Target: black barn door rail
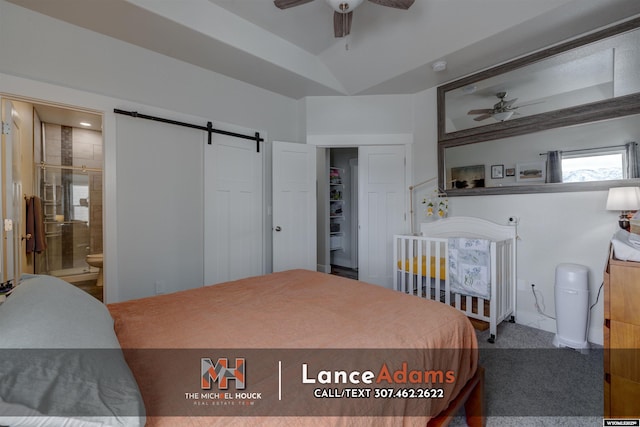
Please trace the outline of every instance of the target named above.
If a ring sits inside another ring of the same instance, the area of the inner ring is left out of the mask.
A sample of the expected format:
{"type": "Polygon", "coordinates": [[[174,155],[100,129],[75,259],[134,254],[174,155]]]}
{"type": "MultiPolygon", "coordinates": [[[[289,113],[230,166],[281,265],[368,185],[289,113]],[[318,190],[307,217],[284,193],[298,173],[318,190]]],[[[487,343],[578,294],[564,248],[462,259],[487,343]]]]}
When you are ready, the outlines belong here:
{"type": "Polygon", "coordinates": [[[256,141],[256,147],[258,154],[260,151],[260,142],[264,141],[259,132],[255,132],[254,136],[247,135],[216,129],[214,129],[211,121],[207,122],[206,126],[192,124],[143,114],[133,111],[127,111],[118,109],[114,109],[114,113],[118,114],[127,115],[135,118],[139,118],[161,122],[205,131],[208,133],[208,144],[212,145],[212,133],[221,134],[238,138],[252,140],[256,141]]]}

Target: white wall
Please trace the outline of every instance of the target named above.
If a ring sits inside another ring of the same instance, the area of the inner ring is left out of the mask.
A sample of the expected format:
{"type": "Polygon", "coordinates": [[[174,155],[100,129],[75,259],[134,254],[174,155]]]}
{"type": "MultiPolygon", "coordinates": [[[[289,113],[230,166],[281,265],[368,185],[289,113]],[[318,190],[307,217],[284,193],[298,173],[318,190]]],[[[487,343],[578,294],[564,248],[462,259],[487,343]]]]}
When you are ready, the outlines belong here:
{"type": "MultiPolygon", "coordinates": [[[[518,232],[519,236],[517,261],[519,284],[517,311],[518,322],[553,332],[557,331],[554,321],[537,314],[531,289],[532,282],[539,293],[547,314],[555,316],[554,287],[555,267],[561,263],[577,263],[589,267],[590,305],[596,301],[596,295],[603,278],[603,272],[608,252],[609,241],[617,226],[617,213],[605,210],[607,191],[587,192],[455,197],[449,199],[449,215],[479,217],[505,225],[509,216],[519,217],[518,232]]],[[[435,175],[435,159],[437,151],[437,132],[435,120],[436,90],[431,89],[415,95],[416,117],[434,117],[421,123],[417,118],[414,149],[414,176],[416,183],[435,175]]],[[[602,344],[603,294],[591,312],[589,341],[602,344]]]]}
{"type": "MultiPolygon", "coordinates": [[[[165,145],[170,136],[165,134],[161,141],[147,138],[135,146],[126,144],[113,112],[114,108],[137,111],[183,121],[205,124],[210,119],[215,127],[224,129],[225,124],[257,129],[268,138],[265,144],[265,163],[269,161],[268,151],[272,140],[296,140],[300,134],[299,127],[301,123],[297,101],[255,87],[117,40],[70,25],[0,0],[0,93],[91,109],[104,114],[105,169],[105,262],[106,300],[110,302],[149,294],[155,290],[157,279],[144,274],[144,269],[134,267],[150,260],[166,260],[165,248],[160,244],[146,246],[143,254],[136,245],[128,245],[120,241],[125,231],[116,213],[126,211],[139,201],[139,186],[127,186],[128,179],[148,173],[155,173],[158,165],[175,165],[185,169],[189,158],[195,161],[193,155],[186,155],[180,162],[174,162],[182,153],[179,138],[172,140],[170,145],[165,145]],[[143,152],[152,152],[158,164],[152,166],[145,162],[119,161],[143,152]],[[118,259],[126,259],[131,268],[118,269],[118,259]]],[[[148,197],[147,212],[159,212],[172,205],[190,212],[201,210],[201,195],[185,201],[176,191],[165,192],[163,198],[148,197]]],[[[139,242],[155,242],[166,230],[167,215],[149,215],[147,224],[134,235],[139,242]]],[[[166,286],[172,279],[176,267],[185,271],[201,268],[194,265],[191,252],[176,257],[159,266],[167,273],[166,286]]],[[[271,231],[270,215],[265,215],[265,263],[270,266],[271,231]]],[[[201,191],[202,183],[198,181],[180,191],[201,191]]],[[[269,188],[270,168],[265,168],[265,189],[269,188]]],[[[149,129],[158,130],[156,122],[144,122],[149,129]]],[[[202,167],[199,163],[192,166],[195,172],[202,167]]],[[[263,208],[268,212],[270,201],[263,208]]]]}
{"type": "Polygon", "coordinates": [[[345,97],[341,96],[311,97],[306,98],[306,128],[307,134],[349,134],[360,133],[383,134],[400,134],[413,131],[412,95],[373,95],[371,96],[359,96],[345,97]]]}
{"type": "Polygon", "coordinates": [[[347,146],[370,145],[408,144],[413,142],[413,99],[411,95],[374,95],[370,96],[351,96],[307,97],[305,102],[306,116],[306,143],[322,146],[347,146]]]}

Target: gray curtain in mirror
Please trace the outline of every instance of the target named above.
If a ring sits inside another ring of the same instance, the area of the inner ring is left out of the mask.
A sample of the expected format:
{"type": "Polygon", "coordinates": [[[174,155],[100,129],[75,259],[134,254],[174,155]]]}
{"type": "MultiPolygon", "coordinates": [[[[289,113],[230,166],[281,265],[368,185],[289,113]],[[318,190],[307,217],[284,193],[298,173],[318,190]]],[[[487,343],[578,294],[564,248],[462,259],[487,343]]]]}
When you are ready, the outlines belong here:
{"type": "Polygon", "coordinates": [[[637,148],[637,144],[634,142],[630,142],[625,144],[626,148],[627,160],[627,178],[631,179],[634,178],[638,178],[638,167],[637,148]]]}
{"type": "Polygon", "coordinates": [[[561,151],[547,151],[546,172],[546,183],[558,183],[562,182],[562,155],[561,151]]]}

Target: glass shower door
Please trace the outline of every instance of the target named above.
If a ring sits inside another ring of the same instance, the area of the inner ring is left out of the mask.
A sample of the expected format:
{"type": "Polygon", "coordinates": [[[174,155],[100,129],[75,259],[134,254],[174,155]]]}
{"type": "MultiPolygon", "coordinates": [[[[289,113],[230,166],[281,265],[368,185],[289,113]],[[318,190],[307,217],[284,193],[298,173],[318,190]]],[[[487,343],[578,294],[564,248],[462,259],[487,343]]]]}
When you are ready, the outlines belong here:
{"type": "Polygon", "coordinates": [[[44,224],[47,249],[36,258],[36,272],[62,277],[98,272],[86,263],[86,256],[92,253],[102,253],[102,172],[86,171],[79,168],[47,166],[39,169],[40,191],[44,213],[44,224]]]}

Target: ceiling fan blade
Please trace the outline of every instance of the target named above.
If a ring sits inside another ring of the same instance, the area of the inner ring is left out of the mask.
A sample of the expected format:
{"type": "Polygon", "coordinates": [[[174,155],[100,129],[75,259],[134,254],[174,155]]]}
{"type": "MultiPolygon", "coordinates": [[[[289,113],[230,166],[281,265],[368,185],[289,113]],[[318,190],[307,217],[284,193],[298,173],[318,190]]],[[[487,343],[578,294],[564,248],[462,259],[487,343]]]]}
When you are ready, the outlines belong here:
{"type": "Polygon", "coordinates": [[[503,108],[507,108],[512,106],[518,99],[519,98],[515,98],[510,100],[504,101],[503,108]]]}
{"type": "Polygon", "coordinates": [[[489,114],[493,113],[493,109],[478,109],[474,110],[470,110],[467,114],[469,115],[480,114],[489,114]]]}
{"type": "Polygon", "coordinates": [[[383,6],[406,10],[413,4],[415,0],[368,0],[376,4],[383,6]]]}
{"type": "Polygon", "coordinates": [[[475,121],[482,121],[491,117],[492,117],[492,114],[486,114],[479,116],[473,119],[475,121]]]}
{"type": "Polygon", "coordinates": [[[351,24],[352,22],[353,12],[344,13],[334,12],[334,34],[336,38],[344,37],[350,33],[351,24]]]}
{"type": "Polygon", "coordinates": [[[297,6],[311,2],[312,0],[274,0],[274,2],[275,6],[281,9],[286,9],[288,8],[297,6]]]}

